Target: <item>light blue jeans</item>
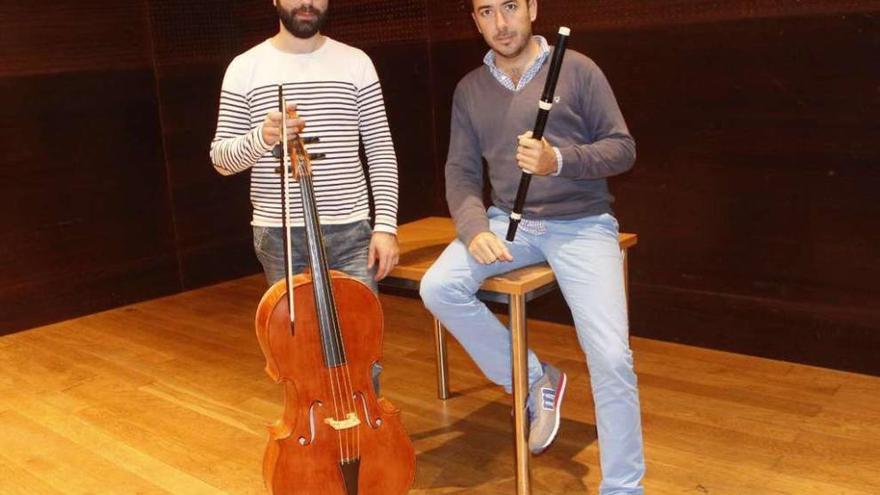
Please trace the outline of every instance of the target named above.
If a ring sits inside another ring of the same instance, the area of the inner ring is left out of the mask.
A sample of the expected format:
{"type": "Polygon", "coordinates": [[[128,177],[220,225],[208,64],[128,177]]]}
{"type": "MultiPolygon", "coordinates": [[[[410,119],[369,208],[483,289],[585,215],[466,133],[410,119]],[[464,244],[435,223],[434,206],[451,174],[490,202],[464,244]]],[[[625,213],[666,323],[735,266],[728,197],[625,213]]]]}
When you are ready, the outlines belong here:
{"type": "MultiPolygon", "coordinates": [[[[332,270],[338,270],[365,283],[375,293],[379,293],[375,278],[376,266],[371,269],[367,268],[370,241],[372,237],[372,231],[369,221],[365,220],[347,224],[330,224],[321,226],[328,267],[332,270]]],[[[266,278],[270,286],[285,277],[283,227],[263,227],[253,226],[255,253],[263,267],[266,278]]],[[[308,254],[304,227],[295,227],[291,229],[293,254],[292,262],[294,275],[302,272],[308,264],[308,254]]],[[[378,394],[379,388],[379,378],[382,368],[381,363],[375,363],[372,370],[374,386],[378,394]]]]}
{"type": "MultiPolygon", "coordinates": [[[[645,471],[637,381],[628,340],[628,317],[617,221],[611,214],[604,214],[573,220],[542,221],[543,233],[538,229],[524,230],[521,224],[514,242],[506,244],[515,260],[484,265],[474,259],[459,239],[449,245],[422,279],[420,293],[426,306],[462,345],[486,376],[509,392],[512,387],[510,332],[475,295],[485,278],[522,267],[545,261],[552,267],[563,295],[572,313],[580,346],[586,355],[595,406],[602,473],[601,495],[644,494],[641,482],[645,471]]],[[[508,226],[508,215],[492,206],[488,211],[491,230],[503,240],[508,226]]],[[[542,376],[542,365],[532,350],[528,354],[530,385],[542,376]]]]}

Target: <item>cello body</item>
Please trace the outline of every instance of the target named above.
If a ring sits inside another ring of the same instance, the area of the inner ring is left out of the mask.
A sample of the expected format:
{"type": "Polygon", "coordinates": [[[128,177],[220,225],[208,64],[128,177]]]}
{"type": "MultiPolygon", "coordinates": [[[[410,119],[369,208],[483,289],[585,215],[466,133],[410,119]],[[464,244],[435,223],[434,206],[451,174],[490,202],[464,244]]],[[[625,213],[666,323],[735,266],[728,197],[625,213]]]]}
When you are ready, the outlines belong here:
{"type": "Polygon", "coordinates": [[[400,418],[400,411],[383,398],[377,399],[371,379],[371,365],[379,360],[382,338],[383,315],[378,299],[365,284],[338,272],[331,272],[331,276],[353,389],[357,397],[351,401],[360,420],[359,425],[341,435],[349,435],[349,450],[359,450],[357,487],[347,487],[340,461],[340,434],[324,421],[335,416],[331,378],[325,367],[310,274],[299,274],[293,277],[296,322],[293,335],[289,326],[285,281],[277,282],[264,295],[257,310],[256,323],[258,339],[267,361],[266,372],[283,387],[284,409],[282,418],[271,428],[263,463],[264,479],[271,495],[305,494],[350,495],[393,495],[406,493],[413,483],[415,459],[414,451],[400,418]],[[302,445],[302,438],[311,443],[302,445]]]}

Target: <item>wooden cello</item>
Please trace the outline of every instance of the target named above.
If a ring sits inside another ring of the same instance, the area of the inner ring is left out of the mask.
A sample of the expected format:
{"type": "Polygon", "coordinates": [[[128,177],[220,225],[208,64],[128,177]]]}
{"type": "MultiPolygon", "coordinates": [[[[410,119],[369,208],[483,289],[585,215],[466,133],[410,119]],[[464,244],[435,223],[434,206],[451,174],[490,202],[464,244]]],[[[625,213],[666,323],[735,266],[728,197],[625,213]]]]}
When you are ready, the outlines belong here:
{"type": "MultiPolygon", "coordinates": [[[[377,398],[371,378],[371,367],[381,356],[383,315],[378,298],[365,284],[340,272],[329,270],[325,256],[312,182],[310,157],[300,136],[289,137],[283,124],[282,187],[284,214],[286,277],[272,286],[263,296],[256,313],[256,334],[267,363],[266,370],[270,377],[283,386],[284,408],[281,419],[271,427],[263,462],[264,480],[271,495],[396,495],[408,492],[414,479],[415,453],[400,418],[400,411],[384,398],[377,398]],[[301,192],[310,270],[300,274],[292,275],[289,227],[291,166],[301,192]]],[[[289,114],[279,85],[279,105],[284,118],[296,118],[295,111],[289,114]]]]}

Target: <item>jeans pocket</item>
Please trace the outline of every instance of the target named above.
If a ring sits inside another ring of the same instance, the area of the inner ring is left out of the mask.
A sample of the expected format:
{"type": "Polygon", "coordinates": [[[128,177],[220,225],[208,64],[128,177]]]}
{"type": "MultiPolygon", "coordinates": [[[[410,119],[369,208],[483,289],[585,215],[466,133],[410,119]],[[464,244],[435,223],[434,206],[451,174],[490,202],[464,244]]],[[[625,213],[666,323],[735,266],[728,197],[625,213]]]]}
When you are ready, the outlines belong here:
{"type": "Polygon", "coordinates": [[[491,219],[499,218],[500,219],[505,219],[509,217],[509,215],[499,208],[493,205],[487,209],[487,217],[491,219]]]}
{"type": "Polygon", "coordinates": [[[268,228],[257,226],[253,226],[253,245],[255,252],[261,252],[265,237],[267,236],[268,228]]]}
{"type": "Polygon", "coordinates": [[[368,246],[370,241],[372,237],[373,230],[369,221],[364,219],[363,221],[359,222],[359,226],[360,242],[368,246]]]}
{"type": "Polygon", "coordinates": [[[611,214],[609,213],[600,214],[598,218],[600,223],[616,232],[619,230],[619,224],[616,218],[611,214]]]}
{"type": "Polygon", "coordinates": [[[254,238],[254,249],[259,258],[267,258],[276,259],[283,258],[283,245],[281,229],[274,229],[270,227],[265,227],[253,226],[254,238]]]}
{"type": "Polygon", "coordinates": [[[601,231],[606,233],[616,241],[617,241],[619,234],[619,225],[617,220],[611,213],[605,213],[596,217],[596,225],[601,231]]]}
{"type": "Polygon", "coordinates": [[[364,220],[353,225],[345,226],[344,230],[341,230],[334,236],[332,249],[334,258],[339,265],[346,265],[356,260],[365,264],[367,255],[372,237],[372,228],[369,221],[364,220]]]}

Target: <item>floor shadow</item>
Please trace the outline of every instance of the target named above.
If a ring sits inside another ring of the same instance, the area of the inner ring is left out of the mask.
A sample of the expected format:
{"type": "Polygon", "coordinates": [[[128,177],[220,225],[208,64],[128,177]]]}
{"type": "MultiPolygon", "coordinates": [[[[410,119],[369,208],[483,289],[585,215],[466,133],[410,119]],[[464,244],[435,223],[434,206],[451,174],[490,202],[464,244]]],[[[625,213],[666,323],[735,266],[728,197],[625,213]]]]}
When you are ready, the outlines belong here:
{"type": "MultiPolygon", "coordinates": [[[[417,461],[421,467],[413,488],[423,490],[440,490],[444,493],[453,493],[457,488],[469,493],[480,493],[474,488],[496,482],[501,478],[514,479],[514,460],[513,421],[509,404],[492,402],[463,418],[442,427],[410,435],[415,444],[425,442],[432,444],[440,439],[442,443],[419,454],[417,461]]],[[[596,439],[595,425],[563,418],[556,441],[546,452],[531,458],[533,490],[537,493],[555,493],[541,486],[565,487],[563,494],[575,489],[584,494],[586,490],[583,480],[589,470],[589,466],[574,460],[575,456],[596,439]]]]}

